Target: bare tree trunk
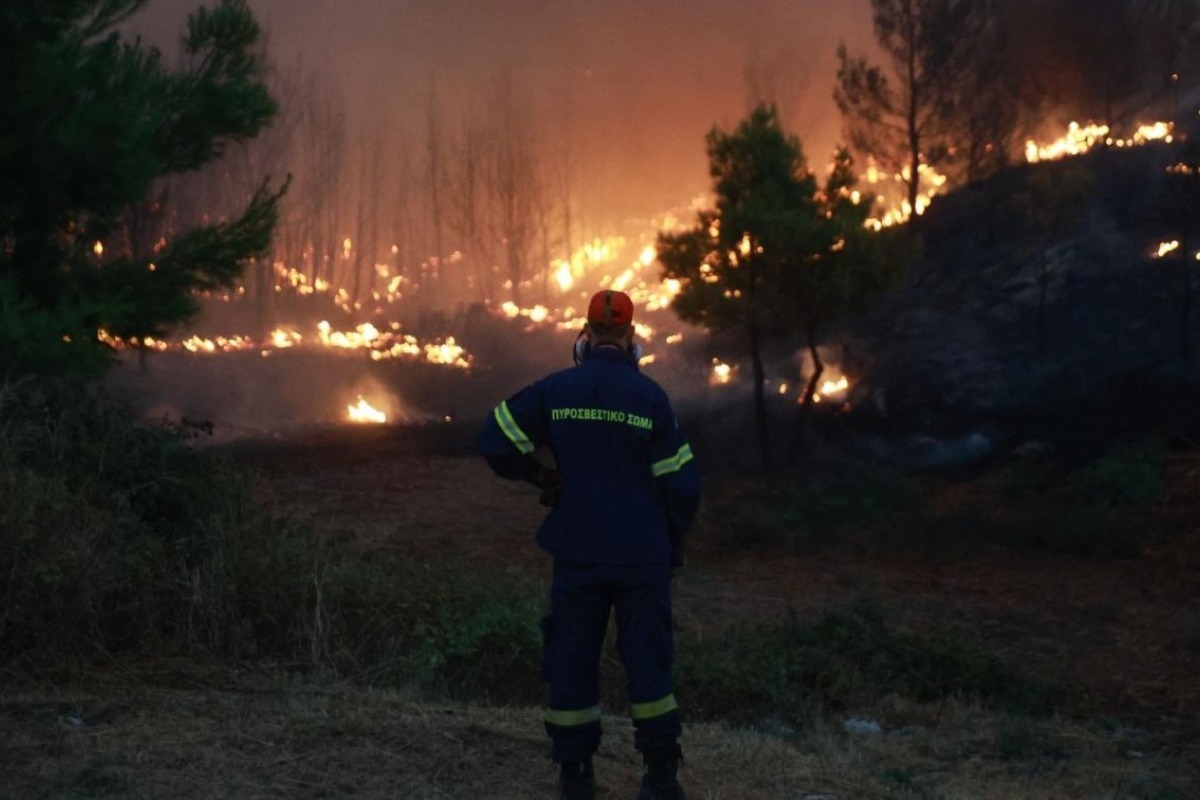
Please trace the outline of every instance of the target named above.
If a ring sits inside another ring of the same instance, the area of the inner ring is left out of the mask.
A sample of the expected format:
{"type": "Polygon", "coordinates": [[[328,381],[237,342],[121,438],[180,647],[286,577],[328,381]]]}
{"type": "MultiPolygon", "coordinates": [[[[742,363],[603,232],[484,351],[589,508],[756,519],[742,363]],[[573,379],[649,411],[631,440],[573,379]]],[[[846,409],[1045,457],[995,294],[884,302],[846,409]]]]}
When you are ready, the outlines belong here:
{"type": "Polygon", "coordinates": [[[760,452],[760,468],[765,472],[770,470],[772,464],[765,395],[765,372],[761,354],[762,342],[762,332],[757,322],[752,322],[748,327],[749,342],[754,378],[753,394],[755,411],[755,420],[760,452]]]}
{"type": "Polygon", "coordinates": [[[910,179],[908,185],[908,200],[910,208],[910,219],[917,220],[917,200],[919,193],[920,175],[919,170],[921,154],[921,140],[918,122],[918,111],[921,100],[920,93],[921,88],[917,76],[917,45],[916,16],[911,12],[906,19],[908,43],[907,76],[909,87],[909,95],[906,121],[909,147],[910,171],[910,179]]]}
{"type": "Polygon", "coordinates": [[[352,272],[350,306],[357,309],[361,301],[362,284],[364,269],[363,256],[366,236],[367,216],[366,199],[369,167],[367,155],[363,152],[356,201],[356,214],[354,239],[351,244],[352,248],[352,257],[350,261],[352,272]]]}
{"type": "Polygon", "coordinates": [[[813,365],[813,371],[806,383],[797,415],[797,425],[793,440],[792,457],[793,462],[804,451],[811,425],[811,418],[815,395],[826,367],[821,360],[817,344],[817,323],[810,323],[806,332],[808,349],[813,365]]]}
{"type": "Polygon", "coordinates": [[[374,302],[377,284],[377,276],[376,265],[379,260],[379,241],[380,213],[383,166],[382,161],[383,141],[381,136],[377,131],[372,142],[370,165],[369,187],[366,236],[363,242],[367,263],[367,276],[366,293],[369,304],[374,302]]]}
{"type": "Polygon", "coordinates": [[[435,294],[440,294],[444,253],[443,242],[443,215],[441,187],[445,169],[442,163],[443,134],[436,99],[435,88],[431,79],[426,105],[427,125],[426,153],[427,157],[427,175],[430,204],[429,208],[434,240],[434,254],[428,277],[429,289],[435,289],[435,294]]]}

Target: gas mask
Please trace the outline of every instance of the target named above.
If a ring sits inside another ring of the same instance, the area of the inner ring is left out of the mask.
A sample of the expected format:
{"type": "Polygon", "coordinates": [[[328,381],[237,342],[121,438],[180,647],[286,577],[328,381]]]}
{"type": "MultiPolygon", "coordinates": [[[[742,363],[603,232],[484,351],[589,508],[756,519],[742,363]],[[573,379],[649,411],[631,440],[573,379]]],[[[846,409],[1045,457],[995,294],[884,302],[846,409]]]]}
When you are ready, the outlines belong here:
{"type": "MultiPolygon", "coordinates": [[[[575,365],[581,364],[591,351],[593,347],[586,337],[586,326],[580,332],[575,341],[573,347],[573,358],[575,365]]],[[[626,351],[636,362],[640,362],[643,352],[640,345],[635,340],[626,351]]]]}

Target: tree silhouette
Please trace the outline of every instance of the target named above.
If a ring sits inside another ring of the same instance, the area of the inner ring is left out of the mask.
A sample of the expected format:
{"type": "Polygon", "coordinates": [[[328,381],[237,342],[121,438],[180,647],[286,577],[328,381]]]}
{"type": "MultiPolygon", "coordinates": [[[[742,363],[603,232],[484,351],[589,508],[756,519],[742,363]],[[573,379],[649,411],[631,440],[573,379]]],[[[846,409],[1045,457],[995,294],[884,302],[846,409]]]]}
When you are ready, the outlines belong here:
{"type": "Polygon", "coordinates": [[[275,103],[263,85],[259,30],[244,0],[228,0],[190,15],[182,42],[185,65],[176,72],[164,68],[160,52],[119,34],[119,26],[144,5],[144,0],[56,0],[44,3],[0,4],[0,288],[5,319],[0,326],[0,370],[81,369],[97,363],[84,352],[98,348],[97,328],[126,337],[159,336],[197,311],[196,292],[230,287],[249,260],[268,248],[280,194],[259,183],[241,215],[170,235],[156,251],[146,255],[121,246],[117,230],[128,209],[143,200],[160,177],[192,171],[221,157],[228,144],[252,138],[275,114],[275,103]]]}
{"type": "MultiPolygon", "coordinates": [[[[767,423],[762,352],[766,337],[805,334],[813,353],[822,325],[864,300],[874,286],[887,285],[870,267],[881,262],[863,259],[876,245],[863,225],[872,204],[853,191],[854,178],[848,153],[840,153],[823,190],[807,167],[799,140],[782,130],[775,108],[759,105],[732,133],[713,128],[706,140],[716,205],[698,213],[695,225],[682,231],[659,234],[658,255],[664,279],[677,279],[682,287],[671,306],[682,319],[716,330],[742,330],[753,367],[755,418],[762,468],[771,467],[770,436],[767,423]]],[[[811,379],[805,399],[810,398],[820,372],[811,379]]]]}
{"type": "Polygon", "coordinates": [[[922,166],[936,167],[952,159],[956,104],[960,102],[971,74],[973,49],[979,45],[985,19],[984,4],[967,0],[872,0],[875,36],[888,60],[888,68],[870,64],[863,57],[852,57],[843,43],[838,49],[839,66],[834,98],[843,115],[849,141],[857,152],[872,156],[886,172],[901,175],[906,186],[906,201],[911,214],[918,213],[922,166]]]}

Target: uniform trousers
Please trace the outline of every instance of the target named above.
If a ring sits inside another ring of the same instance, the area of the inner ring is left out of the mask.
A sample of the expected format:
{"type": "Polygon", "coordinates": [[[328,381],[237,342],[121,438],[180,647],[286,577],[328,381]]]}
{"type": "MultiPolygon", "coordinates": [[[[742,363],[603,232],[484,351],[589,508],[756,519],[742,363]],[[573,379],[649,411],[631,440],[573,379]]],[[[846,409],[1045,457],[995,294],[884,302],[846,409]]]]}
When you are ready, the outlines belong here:
{"type": "Polygon", "coordinates": [[[668,563],[608,565],[567,563],[556,560],[550,594],[550,613],[543,621],[544,650],[541,676],[549,683],[549,704],[545,725],[552,742],[552,757],[557,763],[583,761],[591,757],[600,742],[599,673],[603,646],[610,614],[615,615],[618,652],[626,672],[630,711],[635,729],[635,747],[645,754],[673,751],[682,729],[673,689],[672,673],[674,646],[671,612],[671,567],[668,563]]]}

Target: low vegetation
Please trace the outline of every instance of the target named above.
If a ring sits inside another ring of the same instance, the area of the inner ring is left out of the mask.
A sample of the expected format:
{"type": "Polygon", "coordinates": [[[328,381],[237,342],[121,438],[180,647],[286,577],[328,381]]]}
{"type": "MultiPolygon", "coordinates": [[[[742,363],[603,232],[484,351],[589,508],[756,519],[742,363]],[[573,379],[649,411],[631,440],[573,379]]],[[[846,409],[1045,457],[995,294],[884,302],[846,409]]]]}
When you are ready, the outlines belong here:
{"type": "MultiPolygon", "coordinates": [[[[155,654],[271,660],[367,685],[415,688],[431,696],[531,706],[542,698],[538,670],[543,588],[528,578],[464,575],[451,564],[401,562],[322,540],[299,523],[265,514],[251,502],[249,477],[211,450],[190,446],[199,426],[184,424],[146,428],[70,385],[39,382],[9,388],[3,408],[3,471],[0,475],[4,588],[0,656],[9,668],[91,663],[100,657],[155,654]]],[[[809,621],[792,618],[680,644],[680,671],[694,710],[708,719],[746,722],[777,713],[799,721],[895,693],[925,701],[954,696],[1007,705],[1017,702],[1019,681],[994,659],[964,643],[901,632],[876,608],[863,604],[809,621]]],[[[883,478],[832,472],[812,492],[793,497],[818,524],[828,516],[857,521],[876,518],[897,500],[884,498],[899,490],[883,478]],[[849,504],[849,485],[874,487],[849,504]]],[[[788,503],[780,505],[783,522],[798,512],[788,503]]]]}
{"type": "MultiPolygon", "coordinates": [[[[0,399],[0,665],[9,685],[0,713],[21,736],[0,738],[4,761],[32,765],[47,736],[75,730],[53,775],[31,765],[0,786],[14,796],[89,796],[150,791],[213,797],[229,793],[384,796],[400,787],[412,797],[467,796],[491,780],[486,769],[457,768],[429,754],[423,771],[389,767],[386,779],[366,780],[370,770],[318,774],[268,756],[349,742],[337,756],[346,766],[379,757],[364,743],[383,734],[395,751],[418,755],[429,736],[455,741],[460,760],[482,751],[504,763],[506,787],[488,797],[527,796],[550,786],[535,710],[545,691],[538,676],[544,585],[519,572],[481,576],[454,563],[398,559],[321,537],[299,521],[268,514],[252,501],[252,479],[216,449],[195,446],[200,424],[141,426],[73,384],[30,381],[6,387],[0,399]],[[166,770],[146,776],[129,759],[130,747],[176,763],[185,750],[201,748],[217,772],[166,770]],[[234,746],[231,737],[257,742],[240,761],[219,755],[234,746]],[[459,795],[438,782],[458,773],[470,777],[459,795]],[[203,689],[194,700],[178,697],[179,686],[232,687],[203,689]],[[109,687],[91,694],[66,690],[81,681],[109,687]],[[216,712],[249,702],[232,724],[216,712]],[[510,742],[505,754],[490,753],[496,741],[510,742]]],[[[1104,761],[1105,748],[1140,753],[1160,746],[1151,734],[1089,721],[1072,688],[1033,675],[955,628],[912,624],[877,602],[862,601],[705,631],[683,630],[678,641],[679,693],[689,712],[689,750],[757,772],[736,779],[692,766],[720,796],[770,796],[783,785],[858,797],[950,797],[966,772],[1007,787],[1060,785],[1061,772],[1086,774],[1095,792],[1068,796],[1183,797],[1173,761],[1128,768],[1104,761]],[[862,740],[841,722],[859,714],[881,725],[862,740]],[[1130,790],[1139,779],[1155,791],[1130,790]],[[946,762],[963,766],[939,777],[946,762]]],[[[832,541],[850,528],[893,532],[931,514],[921,480],[870,464],[831,461],[811,485],[781,477],[716,492],[711,513],[734,501],[759,526],[718,545],[754,549],[832,541]]],[[[1118,511],[1154,503],[1162,490],[1163,448],[1125,445],[1065,471],[1066,481],[1054,487],[1030,469],[992,473],[988,490],[1015,501],[985,535],[994,543],[1061,551],[1058,544],[1023,539],[1012,520],[1021,503],[1118,511]]],[[[612,792],[635,784],[637,769],[620,745],[602,751],[612,792]]],[[[605,708],[623,708],[620,668],[611,653],[604,664],[605,708]]],[[[627,722],[609,717],[605,726],[620,739],[630,737],[627,722]]]]}

